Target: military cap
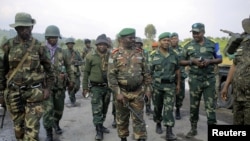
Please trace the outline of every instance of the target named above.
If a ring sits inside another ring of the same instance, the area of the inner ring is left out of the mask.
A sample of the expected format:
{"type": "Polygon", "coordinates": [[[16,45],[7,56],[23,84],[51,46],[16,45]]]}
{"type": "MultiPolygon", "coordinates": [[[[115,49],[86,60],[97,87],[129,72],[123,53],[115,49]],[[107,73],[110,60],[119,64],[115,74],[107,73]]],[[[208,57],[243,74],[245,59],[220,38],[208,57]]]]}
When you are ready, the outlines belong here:
{"type": "Polygon", "coordinates": [[[87,43],[91,43],[91,40],[89,39],[85,39],[84,41],[85,45],[87,43]]]}
{"type": "Polygon", "coordinates": [[[133,28],[124,28],[119,32],[119,36],[122,37],[130,35],[135,35],[136,33],[135,29],[133,28]]]}
{"type": "Polygon", "coordinates": [[[205,25],[202,23],[194,23],[192,26],[192,28],[190,32],[194,31],[197,32],[205,31],[205,25]]]}
{"type": "Polygon", "coordinates": [[[249,35],[250,33],[250,17],[248,18],[246,18],[242,20],[242,25],[244,32],[248,33],[249,35]]]}
{"type": "Polygon", "coordinates": [[[171,34],[171,38],[175,36],[179,37],[178,36],[178,33],[174,32],[171,34]]]}
{"type": "Polygon", "coordinates": [[[107,38],[106,34],[102,34],[98,36],[95,43],[97,45],[101,43],[105,43],[105,44],[109,45],[109,42],[107,38]]]}
{"type": "Polygon", "coordinates": [[[164,38],[170,38],[171,37],[171,33],[169,32],[163,32],[165,33],[161,33],[158,38],[160,40],[164,38]]]}
{"type": "Polygon", "coordinates": [[[27,13],[21,12],[19,14],[18,12],[15,16],[15,23],[13,24],[9,24],[11,25],[9,26],[14,28],[20,26],[32,26],[36,23],[35,19],[32,19],[31,15],[27,13]]]}

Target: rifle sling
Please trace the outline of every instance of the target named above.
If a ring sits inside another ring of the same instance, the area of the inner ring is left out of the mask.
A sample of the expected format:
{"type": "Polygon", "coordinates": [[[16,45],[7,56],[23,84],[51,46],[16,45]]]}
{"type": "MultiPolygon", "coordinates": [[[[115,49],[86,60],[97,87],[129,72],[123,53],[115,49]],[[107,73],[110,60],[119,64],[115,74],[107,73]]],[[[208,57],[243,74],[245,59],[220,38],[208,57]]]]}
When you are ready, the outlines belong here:
{"type": "Polygon", "coordinates": [[[17,71],[22,65],[26,59],[29,54],[29,52],[31,52],[33,47],[35,43],[35,39],[33,38],[31,46],[27,49],[27,51],[23,57],[22,59],[14,70],[11,74],[9,78],[7,80],[7,88],[9,84],[9,83],[15,75],[17,71]]]}

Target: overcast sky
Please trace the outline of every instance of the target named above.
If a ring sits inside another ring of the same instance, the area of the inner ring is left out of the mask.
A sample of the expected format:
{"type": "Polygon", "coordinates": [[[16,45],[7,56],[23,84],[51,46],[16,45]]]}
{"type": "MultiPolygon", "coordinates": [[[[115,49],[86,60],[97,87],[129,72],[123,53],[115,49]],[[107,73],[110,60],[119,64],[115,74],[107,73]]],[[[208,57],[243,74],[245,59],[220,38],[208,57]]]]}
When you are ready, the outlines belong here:
{"type": "Polygon", "coordinates": [[[18,12],[26,12],[31,14],[31,15],[37,22],[32,32],[40,33],[44,33],[47,26],[52,25],[57,25],[60,29],[61,33],[63,37],[73,37],[79,39],[89,38],[94,40],[99,35],[103,33],[115,40],[116,35],[122,28],[131,27],[136,29],[136,34],[142,38],[145,38],[144,31],[145,27],[149,24],[153,24],[157,30],[156,39],[163,32],[178,32],[181,39],[192,37],[189,31],[190,31],[192,23],[201,22],[205,24],[206,36],[219,37],[227,36],[227,34],[221,32],[220,29],[225,29],[241,33],[243,30],[241,24],[241,20],[250,16],[250,0],[1,0],[0,9],[0,29],[12,29],[8,25],[14,23],[15,14],[18,12]]]}

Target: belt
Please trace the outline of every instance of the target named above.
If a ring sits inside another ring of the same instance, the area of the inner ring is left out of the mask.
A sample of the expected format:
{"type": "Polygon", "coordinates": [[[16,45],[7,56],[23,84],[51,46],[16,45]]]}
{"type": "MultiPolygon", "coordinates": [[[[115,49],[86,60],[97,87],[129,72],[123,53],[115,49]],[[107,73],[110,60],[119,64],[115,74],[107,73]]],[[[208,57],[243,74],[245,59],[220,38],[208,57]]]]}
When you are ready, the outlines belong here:
{"type": "Polygon", "coordinates": [[[174,81],[167,79],[161,79],[161,83],[166,84],[170,83],[174,83],[174,81]]]}
{"type": "Polygon", "coordinates": [[[15,83],[11,83],[9,87],[10,88],[14,89],[18,90],[16,89],[23,90],[32,89],[41,87],[43,85],[40,83],[36,83],[29,85],[16,85],[15,83]]]}
{"type": "Polygon", "coordinates": [[[90,82],[91,86],[105,87],[109,86],[108,85],[107,83],[102,83],[90,82]]]}
{"type": "Polygon", "coordinates": [[[125,86],[121,85],[119,85],[120,87],[121,88],[127,91],[128,92],[133,92],[137,91],[140,87],[142,85],[138,85],[134,87],[125,86]]]}

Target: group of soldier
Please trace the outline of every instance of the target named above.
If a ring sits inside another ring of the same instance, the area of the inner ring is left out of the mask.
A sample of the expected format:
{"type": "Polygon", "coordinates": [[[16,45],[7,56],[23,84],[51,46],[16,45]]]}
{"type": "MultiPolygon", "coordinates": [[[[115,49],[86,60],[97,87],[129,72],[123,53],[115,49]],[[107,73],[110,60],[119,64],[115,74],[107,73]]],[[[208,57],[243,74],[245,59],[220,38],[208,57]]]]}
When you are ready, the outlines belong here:
{"type": "MultiPolygon", "coordinates": [[[[197,135],[197,123],[199,119],[199,108],[202,94],[204,100],[205,108],[207,115],[207,125],[213,125],[217,123],[216,118],[215,106],[217,96],[215,90],[215,66],[222,62],[222,56],[220,52],[219,44],[212,41],[204,36],[205,32],[205,25],[202,23],[194,23],[191,30],[193,39],[183,47],[179,47],[179,38],[178,33],[163,32],[158,37],[158,41],[152,44],[153,51],[148,52],[143,49],[143,43],[140,37],[136,37],[136,30],[133,28],[124,28],[118,34],[118,47],[112,48],[112,40],[104,34],[99,35],[95,42],[95,47],[91,47],[91,42],[88,38],[84,41],[86,46],[81,54],[73,48],[75,43],[73,38],[66,39],[67,49],[63,50],[58,44],[58,41],[61,37],[59,28],[54,25],[48,26],[45,31],[45,43],[40,43],[37,39],[33,38],[31,34],[35,21],[30,14],[21,12],[16,14],[15,19],[15,23],[10,25],[16,30],[17,36],[8,40],[1,48],[0,57],[0,91],[4,96],[5,104],[11,115],[14,125],[15,136],[18,141],[32,141],[39,140],[40,119],[43,117],[43,123],[47,136],[46,141],[53,141],[53,127],[56,134],[62,134],[63,130],[60,127],[60,121],[63,115],[64,107],[65,92],[68,91],[70,101],[69,106],[73,107],[77,105],[75,95],[78,91],[82,81],[82,96],[87,97],[91,92],[91,100],[93,123],[96,129],[95,140],[103,140],[104,133],[110,133],[109,129],[103,126],[110,102],[111,97],[113,97],[112,106],[112,113],[114,116],[114,122],[112,126],[117,128],[117,132],[122,141],[126,141],[129,134],[129,119],[131,118],[133,122],[133,134],[135,139],[139,141],[145,141],[148,135],[143,115],[144,105],[148,115],[153,113],[153,119],[156,124],[156,133],[163,134],[162,123],[166,128],[166,140],[176,140],[177,138],[172,130],[175,124],[175,119],[180,121],[181,117],[180,111],[185,95],[185,79],[188,77],[184,67],[189,65],[190,108],[190,118],[191,130],[187,133],[186,137],[191,138],[197,135]],[[175,118],[174,117],[174,107],[176,107],[175,118]],[[80,81],[81,71],[83,75],[80,81]]],[[[248,43],[243,44],[249,46],[249,29],[243,39],[248,43]]],[[[247,107],[247,104],[243,105],[238,101],[238,109],[243,106],[247,107]]],[[[249,124],[249,107],[248,110],[248,117],[244,124],[249,124]]],[[[226,89],[223,89],[223,97],[225,98],[226,89]]],[[[238,94],[244,89],[237,89],[238,94]]],[[[247,90],[246,98],[243,101],[249,98],[247,90]]],[[[227,87],[231,80],[228,80],[227,87]]],[[[245,85],[244,90],[248,88],[245,85]]]]}

